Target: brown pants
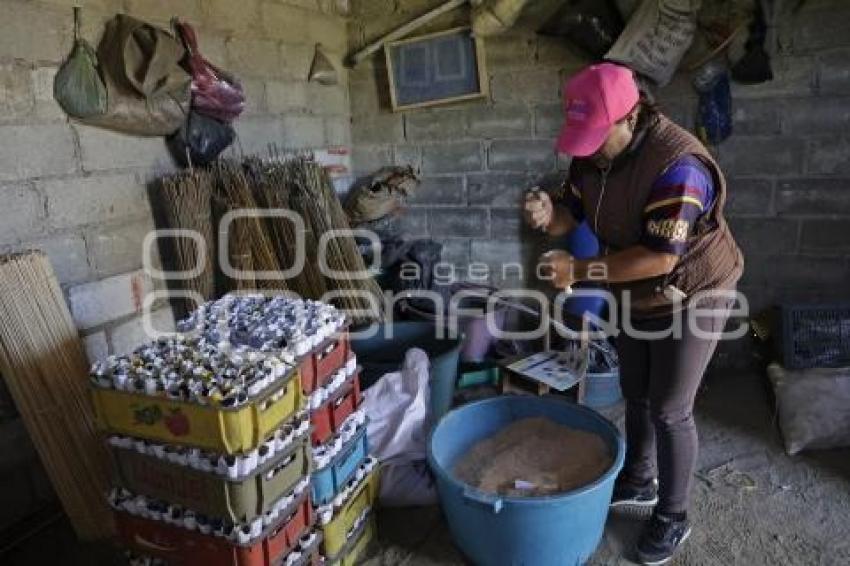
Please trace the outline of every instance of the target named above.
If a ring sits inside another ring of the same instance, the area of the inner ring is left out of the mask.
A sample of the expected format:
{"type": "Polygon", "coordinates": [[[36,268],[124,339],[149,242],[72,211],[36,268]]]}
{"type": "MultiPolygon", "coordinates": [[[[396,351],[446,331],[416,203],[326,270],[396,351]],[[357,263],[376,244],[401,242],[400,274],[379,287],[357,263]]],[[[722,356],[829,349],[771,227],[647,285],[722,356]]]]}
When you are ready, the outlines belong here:
{"type": "MultiPolygon", "coordinates": [[[[692,412],[696,393],[706,368],[716,348],[718,339],[697,336],[691,328],[685,311],[680,338],[643,339],[621,332],[617,339],[621,386],[626,403],[626,456],[624,470],[626,477],[636,482],[642,483],[657,477],[659,481],[659,513],[670,514],[686,512],[698,451],[698,436],[692,412]]],[[[703,308],[724,309],[725,314],[711,317],[701,317],[695,320],[695,326],[703,331],[717,333],[721,332],[728,317],[729,300],[718,300],[716,305],[704,305],[703,308]]],[[[658,332],[671,327],[672,317],[634,321],[633,326],[640,331],[658,332]]]]}

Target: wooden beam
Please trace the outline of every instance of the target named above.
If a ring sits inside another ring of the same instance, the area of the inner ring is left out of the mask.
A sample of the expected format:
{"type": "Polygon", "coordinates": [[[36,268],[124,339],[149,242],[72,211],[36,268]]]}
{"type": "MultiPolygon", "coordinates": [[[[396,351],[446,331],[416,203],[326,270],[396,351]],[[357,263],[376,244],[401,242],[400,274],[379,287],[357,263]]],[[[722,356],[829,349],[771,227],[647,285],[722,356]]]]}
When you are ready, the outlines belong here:
{"type": "Polygon", "coordinates": [[[347,59],[346,63],[350,67],[354,67],[371,55],[379,50],[388,42],[400,39],[426,24],[441,15],[468,3],[470,0],[450,0],[403,25],[370,44],[347,59]]]}

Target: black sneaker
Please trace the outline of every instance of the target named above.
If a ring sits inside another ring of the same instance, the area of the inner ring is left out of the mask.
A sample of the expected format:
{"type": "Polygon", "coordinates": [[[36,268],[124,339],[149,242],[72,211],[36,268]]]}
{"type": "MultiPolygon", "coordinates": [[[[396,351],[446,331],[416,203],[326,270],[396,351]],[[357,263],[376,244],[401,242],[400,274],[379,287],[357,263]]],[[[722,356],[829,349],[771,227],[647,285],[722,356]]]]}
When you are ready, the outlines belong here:
{"type": "Polygon", "coordinates": [[[638,560],[641,564],[648,566],[660,565],[669,561],[678,547],[691,535],[691,526],[686,518],[679,520],[656,513],[652,517],[644,533],[638,542],[636,551],[638,560]]]}
{"type": "Polygon", "coordinates": [[[612,498],[610,505],[612,509],[634,511],[648,515],[652,510],[658,501],[658,485],[657,478],[643,484],[635,483],[624,476],[620,474],[615,483],[612,498]]]}

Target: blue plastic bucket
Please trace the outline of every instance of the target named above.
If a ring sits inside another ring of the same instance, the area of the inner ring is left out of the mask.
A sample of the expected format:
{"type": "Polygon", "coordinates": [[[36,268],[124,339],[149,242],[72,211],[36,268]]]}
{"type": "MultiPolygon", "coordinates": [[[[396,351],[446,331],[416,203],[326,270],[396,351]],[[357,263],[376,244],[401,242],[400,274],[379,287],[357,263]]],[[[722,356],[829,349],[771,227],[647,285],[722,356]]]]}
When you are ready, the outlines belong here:
{"type": "Polygon", "coordinates": [[[521,396],[504,396],[466,405],[448,413],[434,430],[429,447],[429,462],[436,476],[440,499],[453,538],[463,553],[478,566],[559,566],[584,564],[593,553],[601,540],[615,479],[623,464],[625,449],[624,441],[615,426],[593,410],[557,398],[521,396]],[[545,417],[564,425],[599,434],[615,456],[612,466],[593,483],[569,492],[550,496],[520,498],[484,493],[455,479],[452,472],[457,461],[476,443],[495,434],[514,421],[530,417],[545,417]]]}
{"type": "Polygon", "coordinates": [[[390,331],[386,325],[378,325],[378,332],[367,338],[352,336],[351,349],[357,356],[358,364],[362,366],[361,383],[364,389],[369,387],[378,379],[386,373],[399,371],[409,348],[423,349],[428,355],[431,367],[430,384],[430,408],[435,423],[451,408],[459,373],[459,358],[462,339],[437,338],[437,326],[428,322],[394,322],[390,331]]]}
{"type": "Polygon", "coordinates": [[[604,373],[587,373],[585,380],[585,389],[584,404],[592,408],[601,408],[610,406],[620,401],[622,398],[618,368],[612,371],[604,373]]]}

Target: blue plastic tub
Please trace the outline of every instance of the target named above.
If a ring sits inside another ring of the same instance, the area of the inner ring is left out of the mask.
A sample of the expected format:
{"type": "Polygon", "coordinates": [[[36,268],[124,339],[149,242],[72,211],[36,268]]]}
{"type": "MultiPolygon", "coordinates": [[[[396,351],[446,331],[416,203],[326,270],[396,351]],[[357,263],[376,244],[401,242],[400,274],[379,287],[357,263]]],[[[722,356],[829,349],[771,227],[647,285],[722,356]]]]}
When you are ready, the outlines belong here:
{"type": "Polygon", "coordinates": [[[425,351],[428,355],[431,365],[430,386],[430,408],[435,423],[451,408],[459,372],[459,359],[462,339],[437,338],[437,326],[428,322],[394,322],[390,334],[386,325],[379,325],[377,333],[368,338],[362,338],[352,334],[351,347],[363,369],[361,373],[361,385],[365,390],[386,373],[399,371],[401,367],[408,349],[416,347],[425,351]]]}
{"type": "Polygon", "coordinates": [[[559,566],[583,564],[593,554],[601,539],[616,476],[622,468],[625,450],[624,441],[615,426],[593,410],[557,398],[521,396],[504,396],[466,405],[448,413],[434,430],[429,447],[429,462],[436,476],[440,500],[455,542],[468,558],[478,566],[559,566]],[[561,424],[595,433],[601,436],[615,456],[611,468],[593,483],[569,492],[552,496],[520,498],[480,492],[454,478],[452,472],[456,462],[477,442],[493,435],[513,421],[529,417],[545,417],[561,424]]]}
{"type": "Polygon", "coordinates": [[[592,408],[601,408],[610,406],[620,401],[622,398],[618,368],[612,371],[604,373],[588,373],[585,379],[585,391],[584,404],[592,408]]]}
{"type": "Polygon", "coordinates": [[[359,467],[368,456],[368,440],[365,426],[357,434],[332,460],[326,467],[313,473],[311,480],[313,500],[314,505],[323,505],[329,503],[343,488],[359,467]]]}

